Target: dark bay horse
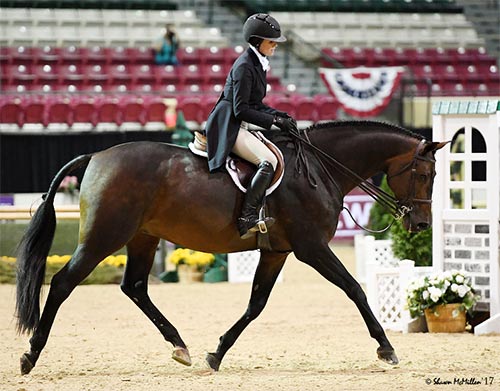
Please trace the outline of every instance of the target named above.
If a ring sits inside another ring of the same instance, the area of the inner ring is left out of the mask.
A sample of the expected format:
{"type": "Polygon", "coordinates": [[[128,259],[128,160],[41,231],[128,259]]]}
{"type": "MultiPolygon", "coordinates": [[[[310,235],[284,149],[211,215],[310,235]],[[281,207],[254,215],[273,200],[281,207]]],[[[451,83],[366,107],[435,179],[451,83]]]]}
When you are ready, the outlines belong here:
{"type": "MultiPolygon", "coordinates": [[[[30,342],[30,350],[21,356],[21,373],[28,374],[35,365],[46,343],[58,309],[73,290],[105,257],[126,245],[128,256],[121,288],[155,325],[163,336],[174,347],[172,358],[186,365],[192,365],[186,345],[175,328],[149,299],[147,287],[149,274],[159,239],[163,238],[181,246],[206,252],[225,253],[256,249],[256,238],[241,240],[235,223],[240,211],[243,195],[234,185],[226,172],[208,174],[206,159],[194,155],[186,148],[155,142],[134,142],[116,146],[98,153],[80,156],[68,163],[58,172],[19,245],[16,308],[19,332],[33,333],[30,342]],[[40,317],[40,293],[45,271],[46,258],[50,250],[56,223],[53,201],[60,182],[73,169],[87,166],[81,185],[80,196],[80,229],[78,245],[70,261],[53,277],[43,311],[40,317]]],[[[427,141],[405,129],[384,123],[365,121],[327,122],[304,131],[302,142],[293,137],[276,141],[285,156],[286,172],[280,187],[268,197],[267,206],[276,223],[269,231],[271,250],[263,250],[255,275],[248,306],[242,317],[221,337],[217,350],[207,355],[207,362],[213,370],[218,370],[223,357],[249,323],[261,313],[288,255],[293,252],[298,259],[314,268],[328,280],[342,289],[358,308],[372,337],[378,341],[378,358],[391,364],[398,364],[398,359],[382,328],[369,307],[363,290],[330,249],[329,243],[335,232],[344,196],[361,181],[381,172],[386,173],[395,198],[407,209],[402,223],[409,231],[420,231],[431,226],[431,196],[434,173],[434,152],[446,144],[427,141]],[[355,173],[357,177],[348,176],[328,161],[327,156],[333,157],[355,173]]]]}

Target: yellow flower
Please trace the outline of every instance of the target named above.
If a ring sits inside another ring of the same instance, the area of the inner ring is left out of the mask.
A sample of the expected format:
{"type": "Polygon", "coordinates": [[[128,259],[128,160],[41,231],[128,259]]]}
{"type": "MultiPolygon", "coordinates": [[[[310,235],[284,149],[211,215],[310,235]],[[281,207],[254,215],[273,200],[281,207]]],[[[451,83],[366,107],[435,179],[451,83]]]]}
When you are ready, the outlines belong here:
{"type": "Polygon", "coordinates": [[[210,265],[215,259],[214,255],[210,253],[206,253],[183,248],[177,248],[173,253],[168,256],[168,261],[175,265],[184,264],[196,266],[200,267],[210,265]]]}

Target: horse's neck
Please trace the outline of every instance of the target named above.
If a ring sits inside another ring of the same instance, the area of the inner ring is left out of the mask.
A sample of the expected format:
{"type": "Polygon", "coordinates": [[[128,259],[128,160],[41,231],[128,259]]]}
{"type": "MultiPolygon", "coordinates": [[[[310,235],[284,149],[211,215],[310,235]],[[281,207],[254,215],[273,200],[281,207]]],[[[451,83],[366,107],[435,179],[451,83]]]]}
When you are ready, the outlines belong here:
{"type": "MultiPolygon", "coordinates": [[[[335,130],[334,140],[330,137],[328,141],[324,138],[319,136],[315,144],[319,146],[323,149],[328,149],[328,153],[363,179],[367,179],[381,172],[387,172],[388,167],[395,158],[402,155],[413,153],[418,142],[415,138],[399,133],[380,130],[375,129],[369,130],[358,131],[350,129],[340,129],[339,131],[335,130]]],[[[344,181],[343,190],[346,194],[356,186],[351,181],[344,181]]]]}

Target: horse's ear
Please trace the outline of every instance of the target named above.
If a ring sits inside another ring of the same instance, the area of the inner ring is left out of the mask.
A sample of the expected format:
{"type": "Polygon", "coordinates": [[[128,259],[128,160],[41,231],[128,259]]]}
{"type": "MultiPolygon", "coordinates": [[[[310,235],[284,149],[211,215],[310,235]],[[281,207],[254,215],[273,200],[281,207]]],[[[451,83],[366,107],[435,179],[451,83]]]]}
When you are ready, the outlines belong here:
{"type": "Polygon", "coordinates": [[[424,155],[428,153],[429,152],[434,152],[442,148],[447,144],[451,142],[450,141],[446,141],[444,142],[430,142],[426,143],[423,149],[421,154],[424,155]]]}

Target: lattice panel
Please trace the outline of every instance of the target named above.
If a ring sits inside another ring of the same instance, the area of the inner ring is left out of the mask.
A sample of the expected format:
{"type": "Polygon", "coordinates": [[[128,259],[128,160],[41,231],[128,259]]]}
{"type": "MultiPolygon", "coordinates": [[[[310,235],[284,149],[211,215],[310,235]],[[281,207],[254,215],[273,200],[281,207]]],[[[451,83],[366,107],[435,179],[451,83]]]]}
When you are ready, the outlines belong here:
{"type": "MultiPolygon", "coordinates": [[[[260,259],[260,251],[254,250],[255,251],[250,251],[228,254],[228,281],[233,283],[252,282],[260,259]]],[[[282,272],[278,277],[277,282],[281,282],[283,279],[282,272]]]]}
{"type": "Polygon", "coordinates": [[[373,250],[370,256],[374,257],[373,261],[382,267],[386,267],[397,266],[398,260],[394,257],[391,246],[391,240],[376,240],[374,243],[372,250],[373,250]]]}
{"type": "Polygon", "coordinates": [[[400,287],[398,274],[392,274],[388,275],[379,275],[377,279],[377,290],[379,294],[377,298],[379,311],[378,316],[382,325],[396,323],[400,321],[401,317],[401,311],[402,307],[400,287]]]}

